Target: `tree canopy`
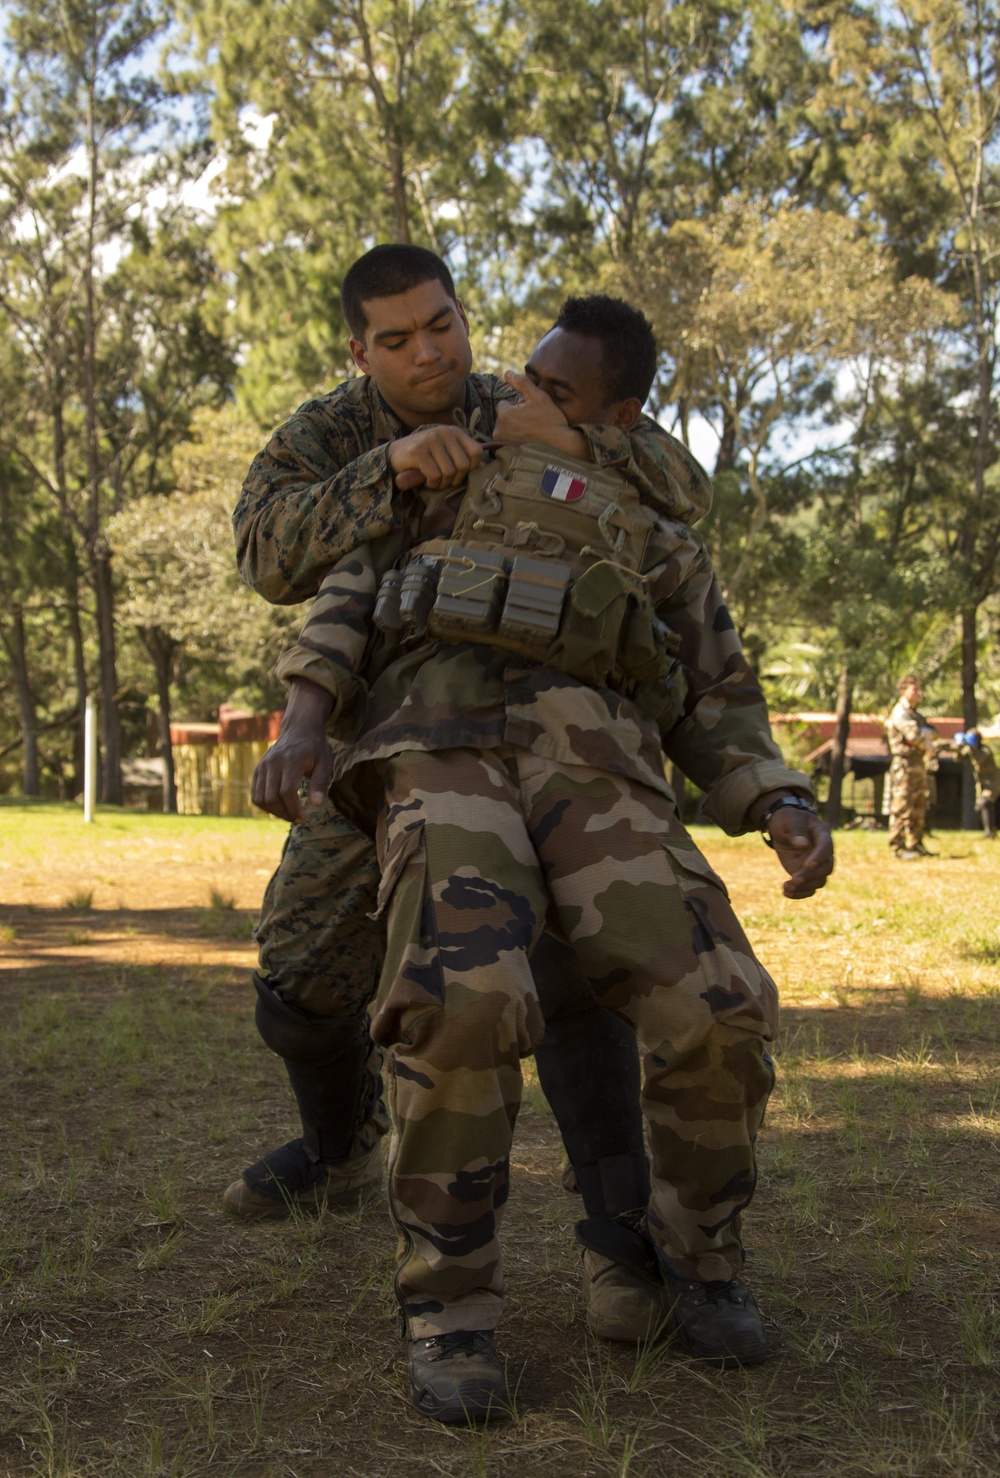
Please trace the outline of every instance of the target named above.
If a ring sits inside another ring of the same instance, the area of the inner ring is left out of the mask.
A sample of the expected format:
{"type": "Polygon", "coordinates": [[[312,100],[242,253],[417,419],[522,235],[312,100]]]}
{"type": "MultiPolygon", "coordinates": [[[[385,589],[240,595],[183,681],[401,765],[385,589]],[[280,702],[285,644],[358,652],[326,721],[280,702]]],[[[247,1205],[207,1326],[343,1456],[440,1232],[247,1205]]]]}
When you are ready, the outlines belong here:
{"type": "Polygon", "coordinates": [[[778,701],[886,708],[900,666],[920,665],[931,701],[975,720],[1000,708],[1000,459],[997,440],[997,315],[1000,291],[1000,11],[985,0],[856,1],[686,0],[250,0],[10,0],[0,61],[0,376],[5,408],[0,438],[0,785],[75,793],[80,762],[80,717],[88,692],[101,699],[104,798],[118,799],[118,761],[147,742],[147,712],[156,714],[165,754],[170,717],[205,718],[220,702],[279,703],[269,671],[297,613],[276,615],[237,584],[228,519],[252,453],[296,404],[352,370],[337,294],[347,265],[375,241],[418,241],[447,257],[470,314],[479,367],[516,365],[568,293],[611,290],[641,305],[656,329],[661,359],[651,410],[709,461],[717,495],[705,531],[744,640],[778,701]]]}

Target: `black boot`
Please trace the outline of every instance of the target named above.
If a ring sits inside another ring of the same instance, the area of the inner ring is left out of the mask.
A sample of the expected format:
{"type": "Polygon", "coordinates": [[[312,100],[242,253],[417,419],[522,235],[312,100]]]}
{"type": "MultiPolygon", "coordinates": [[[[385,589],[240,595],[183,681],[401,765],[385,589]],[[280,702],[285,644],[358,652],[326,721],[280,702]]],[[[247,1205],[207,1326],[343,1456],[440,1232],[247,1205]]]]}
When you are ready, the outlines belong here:
{"type": "Polygon", "coordinates": [[[652,1339],[666,1320],[665,1290],[654,1260],[641,1266],[604,1248],[619,1246],[615,1235],[620,1225],[632,1228],[644,1213],[651,1193],[640,1106],[641,1073],[635,1035],[626,1022],[597,1004],[569,948],[545,934],[531,960],[546,1026],[545,1036],[535,1055],[539,1081],[556,1118],[584,1205],[588,1225],[607,1227],[608,1238],[598,1237],[601,1250],[584,1242],[583,1263],[588,1326],[597,1336],[633,1344],[652,1339]]]}
{"type": "Polygon", "coordinates": [[[253,977],[258,993],[256,1020],[262,1038],[283,1060],[299,1108],[303,1129],[302,1137],[277,1148],[248,1169],[224,1192],[224,1205],[231,1213],[246,1217],[281,1217],[295,1207],[311,1211],[330,1206],[353,1207],[380,1184],[382,1171],[378,1141],[362,1156],[348,1159],[359,1124],[370,1117],[373,1106],[365,1100],[378,1092],[377,1080],[366,1069],[372,1048],[366,1015],[359,1018],[329,1018],[317,1016],[283,1000],[258,974],[253,977]]]}

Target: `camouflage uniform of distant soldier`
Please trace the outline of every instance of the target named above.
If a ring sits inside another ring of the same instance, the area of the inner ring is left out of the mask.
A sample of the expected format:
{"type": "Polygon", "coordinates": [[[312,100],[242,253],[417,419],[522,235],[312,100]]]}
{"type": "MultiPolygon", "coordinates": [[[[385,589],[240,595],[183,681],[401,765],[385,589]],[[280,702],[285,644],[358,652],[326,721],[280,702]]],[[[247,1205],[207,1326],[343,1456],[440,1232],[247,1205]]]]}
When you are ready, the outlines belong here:
{"type": "MultiPolygon", "coordinates": [[[[383,928],[371,919],[379,873],[372,841],[342,813],[349,800],[340,790],[303,824],[292,826],[280,864],[266,891],[256,934],[259,948],[257,1024],[263,1038],[284,1060],[302,1115],[304,1136],[252,1165],[226,1192],[227,1208],[241,1215],[283,1214],[289,1202],[351,1204],[382,1176],[377,1139],[387,1126],[378,1091],[379,1051],[368,1046],[366,1007],[373,994],[383,951],[383,928]]],[[[306,404],[277,432],[252,464],[233,518],[241,573],[252,587],[273,603],[305,601],[342,553],[402,529],[404,501],[394,484],[388,449],[407,429],[366,375],[306,404]]],[[[634,1041],[607,1013],[582,1000],[577,967],[565,947],[546,934],[538,949],[540,988],[552,1029],[537,1056],[540,1077],[578,1174],[588,1214],[614,1213],[645,1200],[649,1188],[640,1117],[633,1103],[638,1080],[634,1041]],[[574,1081],[593,1083],[598,1062],[617,1064],[598,1091],[581,1094],[574,1081]],[[575,1042],[575,1067],[566,1075],[570,1037],[575,1042]]],[[[595,466],[620,467],[639,488],[667,488],[678,515],[695,523],[711,505],[711,485],[682,445],[644,417],[631,433],[600,425],[580,425],[595,466]]],[[[470,374],[465,385],[464,422],[472,432],[490,437],[501,405],[517,399],[516,392],[495,376],[470,374]]]]}
{"type": "Polygon", "coordinates": [[[899,682],[900,697],[886,721],[885,728],[890,754],[890,817],[889,844],[895,856],[904,860],[911,860],[927,854],[923,844],[928,798],[927,759],[933,752],[934,731],[917,708],[922,695],[919,681],[910,674],[899,682]]]}
{"type": "MultiPolygon", "coordinates": [[[[720,882],[680,825],[664,772],[659,730],[619,693],[487,646],[425,644],[394,658],[368,653],[370,688],[360,734],[338,760],[340,773],[375,772],[385,795],[378,836],[382,876],[378,907],[389,915],[389,945],[372,1032],[387,1047],[394,1123],[389,1196],[401,1241],[396,1284],[411,1340],[494,1327],[500,1315],[502,1278],[497,1229],[507,1193],[509,1147],[521,1089],[519,1061],[537,1042],[542,1020],[525,958],[551,906],[603,1004],[632,1024],[646,1047],[644,1101],[655,1165],[646,1239],[634,1232],[591,1244],[608,1253],[663,1259],[669,1274],[702,1291],[731,1283],[743,1261],[738,1219],[755,1186],[754,1140],[774,1078],[766,1045],[777,1027],[776,989],[755,958],[720,882]]],[[[732,833],[745,829],[747,809],[760,794],[785,787],[809,796],[807,777],[787,769],[769,736],[766,709],[701,542],[676,516],[673,492],[662,488],[647,495],[659,510],[642,568],[658,615],[678,637],[691,692],[683,720],[667,732],[663,748],[709,795],[706,812],[732,833]]],[[[442,533],[417,504],[417,528],[366,546],[327,577],[297,645],[279,663],[279,675],[319,683],[350,709],[376,587],[405,546],[442,533]]],[[[762,1331],[731,1356],[749,1362],[761,1357],[762,1331]]]]}

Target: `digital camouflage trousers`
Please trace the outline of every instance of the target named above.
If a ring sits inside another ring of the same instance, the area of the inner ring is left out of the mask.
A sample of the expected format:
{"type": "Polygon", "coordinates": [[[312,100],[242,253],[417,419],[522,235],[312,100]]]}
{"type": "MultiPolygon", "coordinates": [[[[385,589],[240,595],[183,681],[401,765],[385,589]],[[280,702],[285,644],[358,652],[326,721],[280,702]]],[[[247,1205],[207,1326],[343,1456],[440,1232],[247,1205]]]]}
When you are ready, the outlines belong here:
{"type": "MultiPolygon", "coordinates": [[[[268,985],[287,1003],[314,1017],[364,1017],[373,997],[383,956],[384,930],[368,917],[376,906],[379,871],[374,844],[329,802],[311,812],[310,824],[291,827],[278,868],[266,888],[255,936],[259,947],[260,972],[268,985]]],[[[358,1123],[348,1159],[368,1154],[389,1125],[380,1089],[381,1048],[373,1043],[367,1059],[358,1123]]]]}
{"type": "Polygon", "coordinates": [[[922,756],[915,763],[902,756],[894,756],[890,764],[890,806],[889,844],[893,851],[912,850],[920,847],[926,828],[926,816],[928,797],[928,780],[922,756]]]}
{"type": "Polygon", "coordinates": [[[539,1041],[543,1023],[526,956],[547,917],[563,931],[600,1002],[633,1025],[644,1050],[643,1102],[653,1157],[649,1228],[677,1271],[706,1280],[731,1278],[743,1261],[738,1220],[756,1185],[754,1142],[774,1079],[766,1044],[777,1028],[777,993],[754,956],[721,882],[691,841],[666,797],[603,771],[560,765],[524,750],[488,751],[408,752],[383,762],[384,802],[379,821],[380,909],[388,911],[388,948],[371,1031],[386,1049],[393,1126],[390,1156],[390,1203],[399,1238],[396,1289],[412,1337],[496,1326],[502,1304],[502,1260],[497,1234],[508,1191],[510,1145],[522,1088],[520,1061],[539,1041]]]}

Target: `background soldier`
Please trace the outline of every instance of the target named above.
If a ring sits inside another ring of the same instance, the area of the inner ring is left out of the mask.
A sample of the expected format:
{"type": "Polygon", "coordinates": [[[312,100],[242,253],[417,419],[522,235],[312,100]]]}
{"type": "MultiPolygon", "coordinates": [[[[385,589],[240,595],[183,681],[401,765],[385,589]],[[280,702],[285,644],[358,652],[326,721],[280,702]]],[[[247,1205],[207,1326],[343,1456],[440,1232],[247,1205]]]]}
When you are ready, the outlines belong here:
{"type": "Polygon", "coordinates": [[[1000,793],[1000,772],[990,747],[983,741],[979,729],[972,729],[954,736],[953,743],[960,757],[971,761],[976,781],[976,806],[981,815],[984,833],[987,839],[996,839],[995,804],[1000,793]]]}
{"type": "Polygon", "coordinates": [[[931,855],[923,845],[928,795],[927,768],[928,755],[933,753],[934,731],[917,707],[923,695],[919,679],[908,673],[898,683],[900,697],[884,724],[890,753],[890,815],[889,844],[896,859],[908,861],[931,855]]]}

